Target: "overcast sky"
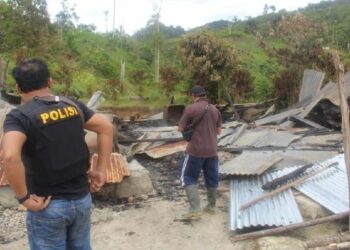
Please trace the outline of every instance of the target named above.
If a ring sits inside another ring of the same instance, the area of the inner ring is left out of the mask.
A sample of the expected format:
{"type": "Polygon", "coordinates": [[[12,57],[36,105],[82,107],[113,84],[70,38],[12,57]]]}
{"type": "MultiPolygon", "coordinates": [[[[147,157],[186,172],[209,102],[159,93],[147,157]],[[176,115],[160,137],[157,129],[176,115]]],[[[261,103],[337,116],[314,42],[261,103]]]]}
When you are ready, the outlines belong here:
{"type": "MultiPolygon", "coordinates": [[[[162,0],[115,0],[116,5],[115,12],[115,28],[119,28],[121,24],[124,25],[124,30],[131,35],[138,30],[144,27],[152,14],[156,13],[161,5],[160,17],[160,21],[166,25],[181,26],[186,30],[203,25],[209,22],[220,20],[220,19],[229,20],[236,16],[240,19],[244,19],[248,16],[256,16],[262,14],[265,4],[275,6],[277,12],[281,9],[292,10],[307,6],[310,3],[318,3],[322,0],[162,0]]],[[[75,6],[76,13],[79,17],[79,23],[88,24],[94,24],[98,31],[105,32],[106,30],[111,31],[113,28],[113,12],[114,0],[68,0],[70,6],[75,6]],[[108,11],[107,22],[105,12],[108,11]]],[[[55,16],[62,8],[60,0],[47,0],[49,14],[53,20],[55,16]]]]}

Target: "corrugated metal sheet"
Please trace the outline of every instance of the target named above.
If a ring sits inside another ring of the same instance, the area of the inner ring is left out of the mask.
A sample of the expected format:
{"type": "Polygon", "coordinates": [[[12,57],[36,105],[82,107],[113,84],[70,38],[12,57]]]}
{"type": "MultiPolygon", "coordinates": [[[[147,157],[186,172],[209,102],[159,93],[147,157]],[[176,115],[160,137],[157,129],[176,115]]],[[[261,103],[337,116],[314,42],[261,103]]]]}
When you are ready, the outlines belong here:
{"type": "Polygon", "coordinates": [[[249,130],[244,132],[231,146],[236,147],[266,147],[270,146],[281,147],[287,147],[291,142],[302,137],[299,135],[295,135],[291,133],[283,131],[278,131],[267,129],[261,130],[260,128],[255,130],[249,130]]]}
{"type": "Polygon", "coordinates": [[[265,226],[283,226],[291,224],[298,223],[303,221],[301,214],[293,195],[291,189],[285,191],[274,196],[270,199],[266,199],[242,211],[238,210],[242,205],[260,196],[266,192],[260,188],[263,184],[277,177],[277,173],[267,173],[260,176],[248,177],[241,177],[230,180],[230,229],[234,230],[252,227],[265,226]]]}
{"type": "MultiPolygon", "coordinates": [[[[106,183],[120,183],[123,179],[126,176],[130,176],[130,172],[128,167],[128,163],[122,155],[118,153],[112,153],[111,158],[111,164],[107,167],[106,172],[106,183]]],[[[94,169],[97,164],[98,156],[97,154],[94,154],[91,160],[91,169],[94,169]]]]}
{"type": "MultiPolygon", "coordinates": [[[[130,146],[130,150],[132,154],[133,155],[137,154],[141,154],[145,152],[145,150],[149,149],[152,144],[155,144],[152,142],[143,142],[139,143],[135,143],[130,146]]],[[[148,132],[139,137],[139,139],[156,139],[161,138],[161,136],[159,132],[148,132]]],[[[162,145],[162,142],[161,143],[162,145]]]]}
{"type": "Polygon", "coordinates": [[[232,138],[234,137],[235,131],[234,129],[225,129],[227,130],[223,131],[222,136],[221,135],[218,139],[218,145],[219,147],[223,147],[231,144],[232,138]],[[226,134],[229,133],[231,134],[226,134]]]}
{"type": "MultiPolygon", "coordinates": [[[[174,138],[175,139],[182,138],[181,132],[177,131],[171,131],[161,132],[157,131],[159,132],[145,132],[141,137],[140,135],[139,139],[170,139],[174,138]]],[[[151,149],[159,147],[165,144],[167,142],[163,141],[159,141],[157,142],[141,142],[132,144],[130,151],[131,151],[132,155],[138,154],[142,154],[151,149]]]]}
{"type": "Polygon", "coordinates": [[[277,124],[282,122],[284,120],[291,116],[296,115],[302,112],[303,108],[297,108],[293,109],[287,110],[286,111],[260,119],[256,120],[254,123],[258,126],[269,124],[277,123],[277,124]]]}
{"type": "MultiPolygon", "coordinates": [[[[344,158],[343,154],[334,157],[319,164],[318,164],[309,170],[320,168],[322,166],[326,166],[332,163],[337,162],[338,166],[331,167],[314,177],[309,179],[309,180],[301,185],[296,186],[296,189],[303,193],[307,196],[334,213],[339,213],[349,211],[349,206],[348,185],[346,172],[344,158]]],[[[284,169],[276,173],[280,176],[288,173],[296,169],[296,167],[292,167],[290,168],[284,169]]]]}
{"type": "MultiPolygon", "coordinates": [[[[321,161],[326,160],[338,154],[338,152],[336,151],[325,151],[297,150],[286,150],[284,151],[273,151],[277,154],[280,155],[283,159],[283,160],[274,164],[273,167],[275,169],[282,169],[287,167],[304,165],[309,164],[313,164],[321,161]]],[[[294,148],[294,143],[293,146],[294,148]]]]}
{"type": "Polygon", "coordinates": [[[145,151],[146,154],[153,158],[159,158],[176,153],[177,152],[185,151],[186,147],[188,143],[185,141],[181,141],[179,142],[167,144],[150,149],[145,151]]]}
{"type": "Polygon", "coordinates": [[[279,155],[272,152],[263,151],[257,152],[252,152],[246,151],[237,157],[229,161],[224,163],[223,165],[219,167],[219,171],[221,174],[232,175],[259,175],[276,163],[284,159],[279,155]]]}
{"type": "Polygon", "coordinates": [[[241,126],[235,130],[231,131],[233,132],[227,136],[223,138],[218,137],[218,146],[225,146],[233,144],[244,132],[246,129],[248,125],[246,124],[242,124],[242,126],[241,126]]]}
{"type": "Polygon", "coordinates": [[[325,76],[326,75],[322,72],[317,71],[313,70],[304,70],[302,82],[302,85],[299,96],[299,101],[301,101],[316,94],[319,91],[325,76]]]}
{"type": "MultiPolygon", "coordinates": [[[[323,87],[321,91],[324,97],[325,98],[329,99],[332,103],[338,106],[340,105],[339,99],[339,95],[338,91],[337,84],[330,82],[324,87],[323,87]]],[[[347,72],[344,77],[345,83],[345,96],[348,97],[350,96],[350,72],[347,72]]]]}

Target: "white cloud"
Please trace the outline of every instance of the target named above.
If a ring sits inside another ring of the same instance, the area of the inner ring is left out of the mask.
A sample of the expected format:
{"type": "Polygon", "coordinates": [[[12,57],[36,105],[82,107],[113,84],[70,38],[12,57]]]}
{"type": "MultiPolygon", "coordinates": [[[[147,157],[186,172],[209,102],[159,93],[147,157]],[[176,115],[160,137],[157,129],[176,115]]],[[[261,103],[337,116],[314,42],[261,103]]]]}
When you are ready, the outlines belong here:
{"type": "MultiPolygon", "coordinates": [[[[281,9],[292,10],[306,6],[310,3],[316,3],[322,0],[246,0],[242,1],[236,0],[163,0],[161,12],[161,22],[166,25],[181,26],[186,29],[193,28],[209,22],[221,19],[230,20],[235,16],[243,19],[248,16],[256,16],[262,14],[263,10],[265,4],[276,6],[277,11],[281,9]]],[[[115,0],[116,6],[115,28],[119,28],[120,25],[124,25],[124,28],[129,35],[145,26],[151,15],[155,13],[155,6],[160,6],[162,0],[115,0]]],[[[77,14],[80,18],[78,23],[91,24],[95,24],[98,30],[102,32],[106,32],[106,26],[105,11],[109,11],[107,22],[107,28],[110,32],[113,27],[113,12],[114,0],[69,0],[69,6],[76,5],[75,9],[77,14]]],[[[53,18],[61,9],[61,5],[59,0],[47,0],[49,13],[53,18]]]]}

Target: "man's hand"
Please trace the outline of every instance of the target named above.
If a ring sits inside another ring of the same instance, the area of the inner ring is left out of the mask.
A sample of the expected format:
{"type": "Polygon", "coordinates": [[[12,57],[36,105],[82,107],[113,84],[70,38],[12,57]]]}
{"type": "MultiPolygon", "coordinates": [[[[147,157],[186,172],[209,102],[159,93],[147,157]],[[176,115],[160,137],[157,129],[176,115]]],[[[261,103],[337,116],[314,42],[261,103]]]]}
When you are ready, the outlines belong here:
{"type": "Polygon", "coordinates": [[[35,212],[45,209],[49,204],[51,200],[51,196],[47,197],[48,198],[42,197],[40,197],[34,194],[32,194],[26,201],[21,204],[29,210],[35,212]]]}
{"type": "Polygon", "coordinates": [[[90,192],[98,192],[105,183],[106,179],[105,173],[101,171],[95,170],[89,170],[88,173],[89,181],[90,185],[89,186],[90,192]]]}

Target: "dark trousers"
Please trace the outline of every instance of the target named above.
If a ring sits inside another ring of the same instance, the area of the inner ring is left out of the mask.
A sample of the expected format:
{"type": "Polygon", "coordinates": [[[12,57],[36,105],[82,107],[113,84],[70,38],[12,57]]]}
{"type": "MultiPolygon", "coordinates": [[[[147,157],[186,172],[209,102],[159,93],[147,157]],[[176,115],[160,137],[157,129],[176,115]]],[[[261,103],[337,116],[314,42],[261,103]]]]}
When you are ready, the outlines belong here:
{"type": "Polygon", "coordinates": [[[192,185],[196,184],[200,175],[201,170],[203,170],[205,180],[205,184],[207,188],[217,188],[219,179],[218,168],[218,156],[213,157],[209,157],[205,158],[192,156],[188,154],[186,154],[182,162],[180,176],[182,186],[192,185]]]}

